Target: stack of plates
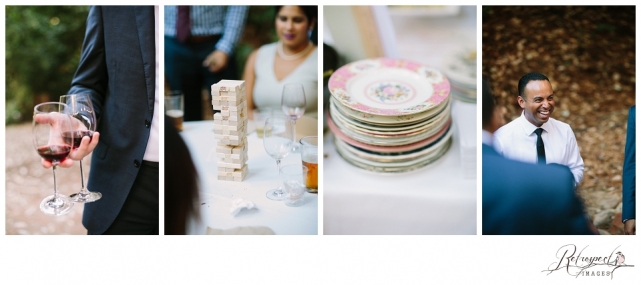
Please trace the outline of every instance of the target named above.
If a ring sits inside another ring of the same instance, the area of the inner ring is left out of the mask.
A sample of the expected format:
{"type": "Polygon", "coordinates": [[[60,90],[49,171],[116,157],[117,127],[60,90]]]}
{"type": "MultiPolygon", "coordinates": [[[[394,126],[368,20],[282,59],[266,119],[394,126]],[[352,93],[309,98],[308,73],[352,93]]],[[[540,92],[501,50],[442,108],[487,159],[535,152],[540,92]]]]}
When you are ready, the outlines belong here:
{"type": "Polygon", "coordinates": [[[445,154],[451,145],[452,126],[450,102],[450,83],[441,72],[414,62],[394,59],[380,58],[359,61],[348,64],[337,70],[331,77],[328,84],[331,95],[328,116],[328,125],[334,134],[337,152],[348,162],[358,167],[377,172],[406,172],[430,164],[445,154]]]}
{"type": "Polygon", "coordinates": [[[476,77],[477,56],[476,49],[469,48],[471,49],[466,49],[453,53],[447,60],[444,71],[451,82],[452,96],[461,101],[471,103],[476,103],[476,92],[477,88],[476,77]]]}

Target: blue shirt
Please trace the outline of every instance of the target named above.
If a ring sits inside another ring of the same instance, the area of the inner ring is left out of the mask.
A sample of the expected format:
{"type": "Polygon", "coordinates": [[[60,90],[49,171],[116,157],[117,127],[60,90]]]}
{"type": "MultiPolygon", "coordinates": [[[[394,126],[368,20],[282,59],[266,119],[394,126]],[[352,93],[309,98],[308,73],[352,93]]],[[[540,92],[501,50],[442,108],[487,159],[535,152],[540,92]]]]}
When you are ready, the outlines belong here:
{"type": "MultiPolygon", "coordinates": [[[[228,54],[231,54],[243,31],[248,9],[248,6],[191,6],[190,12],[191,26],[191,32],[192,36],[223,35],[216,45],[215,49],[220,50],[228,54]]],[[[176,26],[178,14],[178,10],[177,6],[165,6],[165,36],[176,37],[176,26]]]]}

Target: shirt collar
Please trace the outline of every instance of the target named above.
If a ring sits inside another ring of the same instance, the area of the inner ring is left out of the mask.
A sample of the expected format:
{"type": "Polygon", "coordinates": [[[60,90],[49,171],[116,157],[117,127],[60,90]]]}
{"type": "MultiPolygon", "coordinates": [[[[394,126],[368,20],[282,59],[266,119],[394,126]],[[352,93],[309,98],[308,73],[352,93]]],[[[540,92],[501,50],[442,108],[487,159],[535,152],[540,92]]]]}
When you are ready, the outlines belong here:
{"type": "MultiPolygon", "coordinates": [[[[538,127],[534,125],[527,120],[524,115],[524,111],[523,110],[521,116],[517,119],[519,120],[523,130],[528,136],[534,133],[534,132],[538,127]]],[[[549,120],[543,124],[540,128],[542,128],[545,132],[549,132],[549,120]]]]}

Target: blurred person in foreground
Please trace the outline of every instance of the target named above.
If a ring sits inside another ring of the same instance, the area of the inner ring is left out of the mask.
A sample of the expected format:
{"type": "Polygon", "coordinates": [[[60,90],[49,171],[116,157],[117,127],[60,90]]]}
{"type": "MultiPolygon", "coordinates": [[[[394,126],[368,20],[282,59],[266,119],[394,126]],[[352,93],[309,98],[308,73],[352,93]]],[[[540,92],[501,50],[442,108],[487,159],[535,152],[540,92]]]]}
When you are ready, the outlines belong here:
{"type": "Polygon", "coordinates": [[[204,227],[200,225],[199,212],[197,207],[199,185],[198,184],[198,174],[190,153],[187,146],[174,126],[171,119],[165,115],[165,235],[204,234],[204,227]]]}
{"type": "Polygon", "coordinates": [[[622,220],[624,224],[624,234],[629,235],[636,235],[635,207],[636,191],[636,172],[635,127],[635,119],[636,107],[632,106],[629,110],[627,130],[626,136],[625,155],[623,169],[622,190],[623,194],[622,200],[623,204],[622,215],[622,220]]]}
{"type": "Polygon", "coordinates": [[[202,93],[203,87],[209,94],[211,85],[223,79],[237,79],[237,67],[233,52],[243,32],[248,9],[248,6],[165,6],[165,52],[164,56],[166,77],[171,90],[181,91],[184,95],[184,121],[194,121],[203,119],[203,106],[202,93]]]}
{"type": "Polygon", "coordinates": [[[275,25],[279,41],[261,46],[258,50],[251,53],[246,63],[243,78],[246,82],[246,90],[248,113],[252,115],[251,110],[268,107],[273,109],[280,110],[281,106],[282,93],[284,85],[292,83],[299,83],[303,85],[306,101],[305,115],[313,117],[317,116],[318,95],[317,91],[318,81],[318,56],[317,47],[309,40],[309,35],[316,23],[318,6],[276,6],[275,25]]]}
{"type": "MultiPolygon", "coordinates": [[[[87,189],[102,193],[102,199],[84,205],[82,222],[89,234],[159,234],[159,116],[159,100],[157,43],[158,39],[158,6],[92,6],[87,17],[87,26],[79,64],[75,74],[68,94],[89,93],[99,124],[92,138],[84,137],[79,148],[69,155],[74,160],[79,160],[92,152],[91,169],[87,189]]],[[[73,165],[72,160],[65,160],[60,166],[69,167],[73,165]]]]}
{"type": "Polygon", "coordinates": [[[502,155],[508,158],[525,162],[543,164],[558,164],[567,166],[573,174],[576,186],[583,180],[584,163],[580,155],[578,145],[574,133],[569,125],[551,117],[555,106],[555,98],[550,81],[546,76],[538,73],[530,73],[523,76],[518,83],[518,94],[517,99],[518,103],[523,110],[521,116],[497,130],[494,136],[494,147],[502,155]]]}
{"type": "Polygon", "coordinates": [[[503,125],[502,115],[496,105],[486,80],[483,80],[482,107],[482,144],[482,226],[484,235],[493,235],[504,234],[508,235],[525,234],[549,235],[556,234],[596,234],[596,228],[590,225],[584,213],[582,204],[575,194],[573,176],[568,167],[560,165],[545,165],[525,163],[504,158],[493,148],[493,133],[503,125]]]}

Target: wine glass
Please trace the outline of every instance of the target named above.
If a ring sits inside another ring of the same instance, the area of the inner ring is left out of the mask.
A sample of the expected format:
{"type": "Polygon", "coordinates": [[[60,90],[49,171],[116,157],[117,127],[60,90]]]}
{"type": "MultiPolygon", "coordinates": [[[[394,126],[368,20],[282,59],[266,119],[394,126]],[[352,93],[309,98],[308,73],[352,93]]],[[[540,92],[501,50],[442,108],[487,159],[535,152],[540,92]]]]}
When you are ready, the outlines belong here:
{"type": "Polygon", "coordinates": [[[291,84],[286,84],[283,89],[282,98],[281,104],[283,112],[292,120],[292,129],[294,130],[292,136],[292,141],[297,142],[295,135],[296,130],[295,126],[296,124],[296,120],[304,114],[305,110],[306,102],[304,89],[302,84],[293,83],[291,84]]]}
{"type": "Polygon", "coordinates": [[[59,164],[65,160],[71,151],[71,140],[66,139],[62,134],[69,133],[73,137],[70,116],[66,105],[58,102],[46,102],[35,106],[33,120],[33,133],[32,138],[34,147],[42,158],[53,164],[54,190],[54,194],[44,198],[40,204],[41,211],[47,215],[54,216],[58,216],[66,214],[71,210],[74,204],[67,196],[57,192],[56,177],[56,169],[59,164]]]}
{"type": "MultiPolygon", "coordinates": [[[[96,129],[96,119],[91,99],[88,94],[74,94],[72,95],[64,95],[60,97],[60,102],[66,105],[71,116],[73,136],[73,149],[77,149],[80,145],[82,140],[85,136],[91,139],[96,129]]],[[[71,201],[78,203],[87,203],[99,200],[102,196],[100,192],[91,192],[86,189],[84,181],[84,177],[82,163],[82,158],[79,162],[81,179],[81,188],[80,192],[70,195],[71,201]]],[[[62,135],[66,138],[71,132],[62,135]]]]}
{"type": "Polygon", "coordinates": [[[292,132],[291,125],[288,118],[283,116],[276,117],[270,117],[265,120],[263,143],[266,151],[270,156],[276,160],[277,166],[277,170],[279,174],[279,179],[277,188],[268,191],[266,195],[268,199],[279,201],[284,199],[285,194],[282,188],[282,185],[280,177],[280,163],[281,159],[287,156],[291,152],[292,144],[292,132]]]}

